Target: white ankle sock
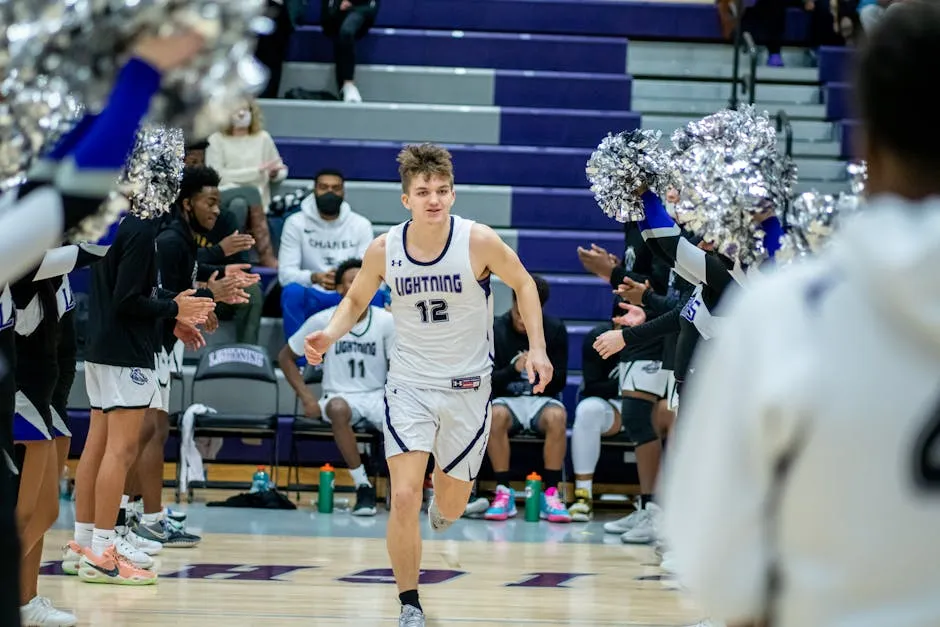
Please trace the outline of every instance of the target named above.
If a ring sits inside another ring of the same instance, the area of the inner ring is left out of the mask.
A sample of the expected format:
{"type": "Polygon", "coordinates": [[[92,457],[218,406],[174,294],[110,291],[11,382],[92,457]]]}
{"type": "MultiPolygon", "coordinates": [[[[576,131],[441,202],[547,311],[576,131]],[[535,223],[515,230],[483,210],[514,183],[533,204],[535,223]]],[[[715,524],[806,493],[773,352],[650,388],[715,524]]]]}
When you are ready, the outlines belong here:
{"type": "Polygon", "coordinates": [[[149,514],[146,513],[142,514],[141,521],[144,524],[152,524],[164,519],[164,512],[160,510],[160,512],[149,514]]]}
{"type": "Polygon", "coordinates": [[[92,552],[100,557],[109,547],[113,545],[116,537],[116,533],[114,529],[107,530],[95,528],[93,532],[91,547],[92,552]]]}
{"type": "Polygon", "coordinates": [[[575,480],[575,490],[582,489],[587,491],[589,497],[593,496],[592,491],[593,479],[589,479],[587,480],[575,480]]]}
{"type": "Polygon", "coordinates": [[[87,548],[91,546],[94,526],[94,523],[86,523],[74,522],[74,540],[81,548],[87,548]]]}
{"type": "Polygon", "coordinates": [[[125,509],[127,509],[130,499],[129,495],[124,494],[121,499],[120,508],[125,509]]]}
{"type": "Polygon", "coordinates": [[[371,487],[371,483],[365,470],[363,465],[359,464],[361,465],[356,468],[350,469],[350,473],[352,476],[352,478],[357,487],[363,485],[371,487]]]}

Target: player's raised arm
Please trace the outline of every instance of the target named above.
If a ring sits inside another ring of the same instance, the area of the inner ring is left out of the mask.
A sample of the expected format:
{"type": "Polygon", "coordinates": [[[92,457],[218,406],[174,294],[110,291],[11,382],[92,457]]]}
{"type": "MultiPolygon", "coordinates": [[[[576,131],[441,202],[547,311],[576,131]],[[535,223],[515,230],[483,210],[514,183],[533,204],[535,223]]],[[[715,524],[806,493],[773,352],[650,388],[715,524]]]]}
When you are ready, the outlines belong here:
{"type": "Polygon", "coordinates": [[[524,322],[529,342],[529,354],[526,364],[529,381],[533,386],[533,393],[542,392],[553,377],[553,368],[546,352],[546,343],[544,335],[541,304],[535,282],[516,254],[490,227],[478,223],[473,225],[471,237],[471,255],[484,262],[486,268],[505,282],[515,292],[520,314],[524,322]],[[539,379],[536,384],[536,373],[539,379]]]}
{"type": "Polygon", "coordinates": [[[369,305],[382,283],[385,271],[386,235],[382,234],[370,243],[363,257],[361,269],[324,330],[312,333],[305,338],[305,355],[310,365],[316,365],[322,362],[322,357],[332,344],[351,330],[369,305]]]}

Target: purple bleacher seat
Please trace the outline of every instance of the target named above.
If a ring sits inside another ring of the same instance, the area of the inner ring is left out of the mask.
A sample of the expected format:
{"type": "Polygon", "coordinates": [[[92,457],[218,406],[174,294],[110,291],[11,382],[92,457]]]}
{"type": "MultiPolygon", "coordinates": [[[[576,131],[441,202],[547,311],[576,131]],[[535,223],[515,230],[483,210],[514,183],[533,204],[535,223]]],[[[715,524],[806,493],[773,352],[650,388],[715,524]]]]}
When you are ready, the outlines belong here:
{"type": "Polygon", "coordinates": [[[857,120],[843,120],[840,125],[841,133],[841,146],[842,150],[841,155],[844,159],[855,159],[859,153],[854,143],[859,134],[859,124],[857,120]]]}
{"type": "Polygon", "coordinates": [[[587,324],[570,324],[566,325],[568,336],[568,366],[569,370],[581,370],[583,361],[582,358],[582,347],[584,340],[596,323],[591,323],[587,324]]]}
{"type": "MultiPolygon", "coordinates": [[[[462,184],[505,185],[524,187],[562,187],[582,189],[586,187],[585,165],[592,151],[586,148],[563,148],[483,145],[446,145],[453,155],[457,180],[462,184]]],[[[402,146],[400,142],[372,142],[345,140],[324,140],[285,138],[276,138],[276,143],[284,162],[291,164],[291,175],[297,178],[313,178],[318,170],[325,167],[339,168],[349,179],[371,181],[399,181],[395,159],[402,146]]]]}
{"type": "Polygon", "coordinates": [[[819,48],[818,57],[819,79],[821,83],[825,84],[835,82],[845,82],[851,79],[851,71],[854,54],[854,49],[846,47],[828,47],[824,46],[819,48]]]}
{"type": "Polygon", "coordinates": [[[541,274],[550,285],[551,295],[545,307],[546,313],[566,320],[593,321],[607,319],[611,312],[613,297],[609,284],[595,277],[584,274],[573,275],[541,274]]]}
{"type": "MultiPolygon", "coordinates": [[[[641,114],[623,111],[595,111],[556,109],[502,108],[500,112],[500,144],[507,145],[536,146],[560,146],[594,148],[610,130],[632,130],[640,128],[641,114]]],[[[558,89],[564,89],[564,85],[560,84],[558,89]]]]}
{"type": "MultiPolygon", "coordinates": [[[[720,41],[722,36],[715,4],[684,4],[672,2],[634,2],[603,0],[397,0],[384,4],[377,18],[377,27],[456,29],[499,32],[556,33],[665,39],[720,41]]],[[[802,9],[790,9],[787,17],[786,44],[805,41],[808,17],[802,9]]],[[[320,4],[310,2],[306,13],[307,23],[318,24],[320,17],[320,4]]]]}
{"type": "Polygon", "coordinates": [[[830,120],[843,120],[852,116],[851,108],[852,104],[852,89],[850,83],[835,82],[824,84],[823,88],[826,105],[826,117],[830,120]]]}
{"type": "MultiPolygon", "coordinates": [[[[365,64],[436,66],[626,74],[627,39],[553,35],[540,35],[375,28],[357,46],[357,62],[365,64]]],[[[333,62],[333,46],[317,26],[305,26],[298,29],[293,35],[288,56],[289,61],[333,62]]]]}
{"type": "Polygon", "coordinates": [[[586,179],[581,189],[572,189],[517,187],[512,190],[512,210],[511,225],[515,228],[546,229],[561,229],[595,231],[613,231],[622,232],[623,226],[603,213],[598,206],[593,195],[587,187],[586,179]]]}
{"type": "Polygon", "coordinates": [[[629,75],[612,74],[557,72],[537,72],[521,70],[497,70],[495,74],[494,91],[494,104],[505,107],[527,107],[535,105],[548,108],[605,110],[614,111],[629,111],[631,107],[632,79],[629,75]]]}
{"type": "MultiPolygon", "coordinates": [[[[529,270],[535,272],[586,274],[578,258],[576,250],[578,246],[588,248],[594,243],[619,256],[623,254],[624,236],[622,231],[587,232],[582,231],[531,230],[526,229],[517,231],[518,241],[517,252],[529,270]]],[[[597,213],[602,213],[597,209],[597,213]]]]}

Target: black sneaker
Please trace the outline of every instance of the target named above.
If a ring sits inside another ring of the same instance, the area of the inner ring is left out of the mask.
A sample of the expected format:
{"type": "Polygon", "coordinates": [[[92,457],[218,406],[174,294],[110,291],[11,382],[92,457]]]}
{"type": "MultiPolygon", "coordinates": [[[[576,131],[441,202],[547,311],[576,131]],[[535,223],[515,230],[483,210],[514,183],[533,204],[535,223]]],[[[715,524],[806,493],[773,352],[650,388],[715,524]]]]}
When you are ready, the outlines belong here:
{"type": "Polygon", "coordinates": [[[374,487],[370,485],[361,485],[357,487],[356,498],[356,504],[352,511],[352,516],[375,516],[377,512],[376,505],[376,491],[374,487]]]}

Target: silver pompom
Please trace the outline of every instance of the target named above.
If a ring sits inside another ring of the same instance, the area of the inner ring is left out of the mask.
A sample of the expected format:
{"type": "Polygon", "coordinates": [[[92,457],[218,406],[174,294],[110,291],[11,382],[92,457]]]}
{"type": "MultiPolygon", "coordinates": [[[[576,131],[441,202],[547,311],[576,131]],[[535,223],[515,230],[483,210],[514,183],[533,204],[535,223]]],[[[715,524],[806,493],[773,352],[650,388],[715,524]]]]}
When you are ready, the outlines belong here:
{"type": "Polygon", "coordinates": [[[62,134],[68,131],[81,116],[82,108],[76,99],[68,91],[64,81],[43,76],[39,76],[30,81],[24,81],[18,72],[12,71],[0,83],[0,189],[7,189],[22,183],[33,159],[55,143],[62,134]]]}
{"type": "Polygon", "coordinates": [[[225,125],[227,113],[241,97],[261,91],[267,79],[267,71],[253,56],[257,34],[270,31],[272,22],[265,15],[266,0],[68,0],[34,0],[19,2],[6,0],[6,24],[14,25],[13,34],[9,34],[9,65],[27,77],[45,74],[66,80],[70,90],[94,113],[103,107],[114,85],[117,73],[128,59],[135,40],[142,35],[166,36],[189,31],[198,32],[205,40],[205,48],[184,66],[164,74],[160,93],[153,101],[149,120],[184,128],[188,136],[203,137],[225,125]]]}
{"type": "Polygon", "coordinates": [[[129,194],[133,191],[132,187],[128,186],[117,190],[113,190],[101,204],[97,212],[83,219],[79,224],[66,234],[69,242],[74,243],[96,243],[106,234],[113,224],[121,219],[130,210],[129,194]]]}
{"type": "Polygon", "coordinates": [[[674,153],[673,158],[675,184],[680,194],[676,207],[676,220],[686,228],[716,246],[718,252],[745,265],[759,262],[767,257],[763,244],[764,231],[759,227],[762,219],[784,209],[796,179],[796,168],[790,159],[778,153],[775,127],[766,113],[758,114],[753,106],[746,105],[736,110],[723,110],[687,125],[673,134],[674,153]]]}
{"type": "Polygon", "coordinates": [[[835,196],[820,193],[815,190],[798,195],[789,203],[782,217],[782,222],[785,232],[781,240],[781,247],[776,256],[777,263],[787,263],[799,258],[817,254],[824,249],[843,222],[861,209],[863,204],[863,194],[867,175],[867,165],[863,162],[849,164],[850,191],[842,192],[835,196]]]}
{"type": "Polygon", "coordinates": [[[169,129],[157,126],[148,126],[141,129],[138,133],[135,147],[118,181],[118,185],[127,192],[130,203],[129,212],[143,219],[158,217],[168,212],[177,198],[182,178],[185,147],[182,130],[174,128],[169,129]]]}
{"type": "Polygon", "coordinates": [[[587,164],[586,173],[596,200],[606,215],[620,222],[634,222],[642,220],[645,216],[640,196],[637,192],[641,187],[646,187],[658,193],[665,193],[667,173],[669,168],[668,155],[660,146],[661,132],[648,130],[637,130],[607,135],[592,154],[587,164]]]}

